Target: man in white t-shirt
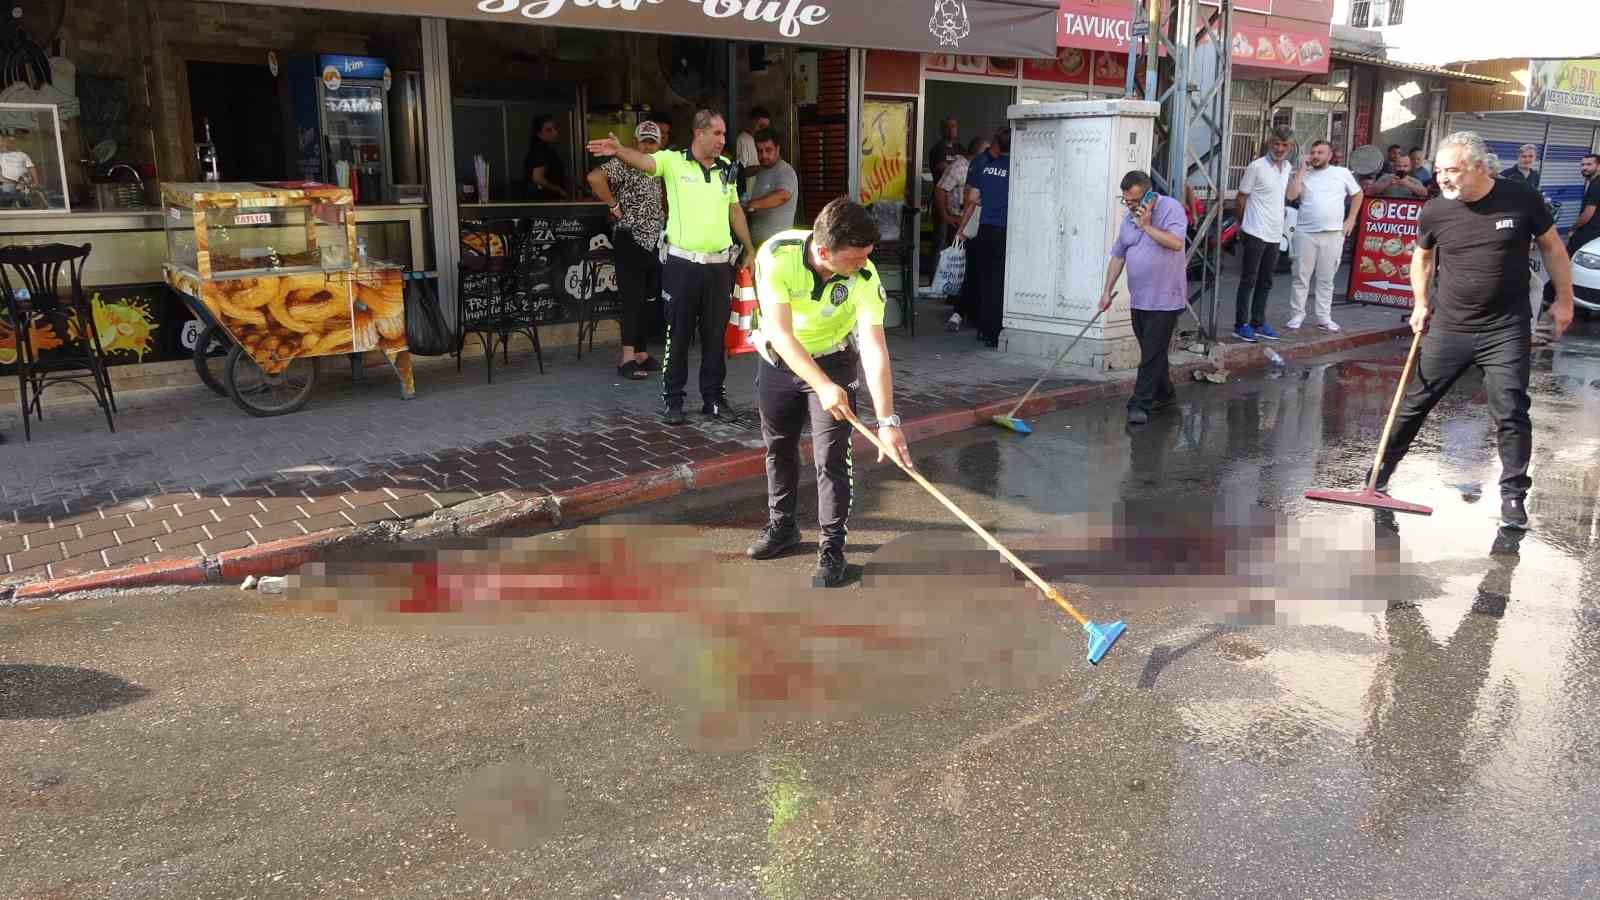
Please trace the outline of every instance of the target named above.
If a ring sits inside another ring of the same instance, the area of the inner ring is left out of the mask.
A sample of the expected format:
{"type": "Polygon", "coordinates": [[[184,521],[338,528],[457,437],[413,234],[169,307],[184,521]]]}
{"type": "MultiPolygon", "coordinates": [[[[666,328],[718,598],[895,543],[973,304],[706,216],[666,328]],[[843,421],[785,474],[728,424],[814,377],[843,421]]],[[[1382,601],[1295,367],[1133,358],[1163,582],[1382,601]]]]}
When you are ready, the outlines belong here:
{"type": "MultiPolygon", "coordinates": [[[[26,153],[18,149],[15,136],[8,132],[0,135],[0,191],[7,195],[8,200],[15,200],[17,196],[38,185],[38,171],[31,157],[26,153]]],[[[7,205],[17,205],[13,202],[7,205]]]]}
{"type": "MultiPolygon", "coordinates": [[[[958,155],[946,164],[941,178],[936,186],[939,215],[943,225],[940,235],[941,249],[954,243],[964,210],[966,183],[972,161],[989,150],[990,139],[979,137],[970,141],[964,154],[958,155]]],[[[961,331],[963,321],[971,319],[975,314],[975,290],[968,290],[964,281],[962,293],[957,300],[957,307],[951,314],[946,324],[947,330],[954,332],[961,331]]],[[[960,238],[964,241],[974,238],[979,230],[980,211],[974,212],[960,238]]]]}
{"type": "Polygon", "coordinates": [[[1240,240],[1242,265],[1241,279],[1236,299],[1236,323],[1234,334],[1239,340],[1254,343],[1259,339],[1278,340],[1279,336],[1265,321],[1265,310],[1284,234],[1286,191],[1294,168],[1287,158],[1293,146],[1293,133],[1287,126],[1276,126],[1269,136],[1267,153],[1247,165],[1237,191],[1236,212],[1241,222],[1240,240]]]}
{"type": "Polygon", "coordinates": [[[1315,283],[1315,316],[1320,329],[1332,332],[1341,331],[1331,316],[1333,282],[1341,261],[1345,240],[1355,227],[1360,205],[1349,200],[1362,195],[1362,189],[1348,168],[1331,165],[1332,147],[1328,141],[1319,140],[1312,143],[1309,154],[1305,156],[1286,189],[1286,200],[1300,202],[1294,238],[1293,287],[1291,295],[1291,315],[1286,327],[1291,330],[1298,329],[1304,321],[1308,294],[1315,283]]]}

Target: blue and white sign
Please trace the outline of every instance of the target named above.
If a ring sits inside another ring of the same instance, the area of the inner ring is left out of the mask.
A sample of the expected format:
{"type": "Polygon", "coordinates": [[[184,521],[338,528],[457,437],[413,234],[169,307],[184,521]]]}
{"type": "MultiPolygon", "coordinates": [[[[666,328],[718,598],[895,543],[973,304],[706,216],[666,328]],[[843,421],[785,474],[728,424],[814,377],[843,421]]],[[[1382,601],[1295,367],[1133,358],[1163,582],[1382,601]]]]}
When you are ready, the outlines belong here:
{"type": "Polygon", "coordinates": [[[338,75],[340,80],[357,79],[382,79],[388,68],[385,60],[374,58],[333,54],[325,54],[320,57],[318,69],[325,70],[332,68],[338,75]]]}

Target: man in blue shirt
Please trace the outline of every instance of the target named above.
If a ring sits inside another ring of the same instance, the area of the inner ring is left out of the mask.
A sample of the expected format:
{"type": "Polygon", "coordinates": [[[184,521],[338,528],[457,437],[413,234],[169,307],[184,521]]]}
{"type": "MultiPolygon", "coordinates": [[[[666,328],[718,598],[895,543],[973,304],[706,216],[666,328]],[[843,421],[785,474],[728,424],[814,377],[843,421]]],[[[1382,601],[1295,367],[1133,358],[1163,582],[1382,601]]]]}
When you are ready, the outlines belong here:
{"type": "Polygon", "coordinates": [[[981,208],[978,233],[969,244],[966,277],[976,282],[978,338],[988,347],[997,347],[1003,314],[1007,218],[1009,194],[1009,154],[1012,133],[1007,126],[998,132],[988,154],[974,159],[969,169],[963,215],[956,234],[963,234],[974,211],[981,208]]]}

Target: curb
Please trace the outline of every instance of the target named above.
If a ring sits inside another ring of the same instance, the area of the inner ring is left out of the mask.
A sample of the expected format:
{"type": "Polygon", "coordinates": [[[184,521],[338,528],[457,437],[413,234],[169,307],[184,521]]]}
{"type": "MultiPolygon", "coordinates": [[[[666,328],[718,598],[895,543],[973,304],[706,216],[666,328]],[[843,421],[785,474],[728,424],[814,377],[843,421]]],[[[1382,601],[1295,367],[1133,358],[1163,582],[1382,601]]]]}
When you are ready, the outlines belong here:
{"type": "MultiPolygon", "coordinates": [[[[362,527],[346,526],[226,552],[214,557],[161,561],[23,584],[1,600],[34,600],[81,592],[118,588],[236,583],[246,577],[289,574],[338,546],[377,541],[417,541],[440,538],[490,535],[512,529],[562,526],[593,519],[624,508],[742,482],[765,475],[765,451],[746,450],[711,460],[626,476],[550,495],[502,493],[464,503],[409,522],[390,521],[362,527]]],[[[989,425],[993,416],[1009,413],[1014,399],[938,412],[904,423],[908,442],[916,442],[989,425]]],[[[1118,396],[1132,389],[1129,379],[1068,386],[1038,393],[1019,410],[1020,416],[1033,417],[1118,396]]],[[[1298,360],[1334,354],[1390,341],[1410,334],[1409,325],[1390,329],[1335,336],[1277,350],[1285,360],[1298,360]]],[[[1231,372],[1248,372],[1269,366],[1263,345],[1221,345],[1215,363],[1190,363],[1171,369],[1174,382],[1192,382],[1194,372],[1219,366],[1231,372]]],[[[871,445],[857,434],[855,444],[864,451],[871,445]]],[[[809,463],[810,445],[802,445],[802,458],[809,463]]]]}

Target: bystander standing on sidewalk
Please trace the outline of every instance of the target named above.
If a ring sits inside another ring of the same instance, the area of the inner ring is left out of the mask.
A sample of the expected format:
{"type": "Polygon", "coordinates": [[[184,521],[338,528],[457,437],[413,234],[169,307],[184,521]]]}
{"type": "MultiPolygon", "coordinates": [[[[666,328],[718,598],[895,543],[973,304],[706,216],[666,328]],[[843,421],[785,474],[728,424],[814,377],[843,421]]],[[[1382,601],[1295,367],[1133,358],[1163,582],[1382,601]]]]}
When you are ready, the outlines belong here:
{"type": "Polygon", "coordinates": [[[687,151],[661,150],[649,155],[621,145],[614,136],[588,143],[587,151],[599,157],[619,157],[625,164],[662,180],[667,192],[666,257],[663,266],[663,299],[670,303],[667,349],[663,371],[663,421],[672,426],[687,422],[683,409],[687,379],[687,355],[690,332],[698,330],[701,348],[699,379],[703,413],[718,419],[732,413],[726,394],[725,332],[731,308],[735,259],[743,269],[754,259],[753,242],[736,188],[737,166],[721,154],[726,144],[726,124],[722,116],[708,109],[695,114],[693,139],[687,151]],[[741,252],[734,244],[735,236],[745,249],[741,252]]]}
{"type": "MultiPolygon", "coordinates": [[[[942,225],[940,250],[948,247],[958,239],[965,242],[976,237],[981,223],[981,215],[977,214],[964,219],[966,180],[972,163],[987,156],[991,142],[985,138],[975,138],[969,143],[966,153],[957,157],[949,165],[942,180],[938,184],[939,194],[936,198],[942,225]],[[964,228],[960,225],[964,221],[968,222],[964,228]]],[[[956,299],[955,308],[947,321],[947,329],[952,332],[960,331],[964,322],[976,319],[975,282],[972,278],[964,278],[961,290],[956,299]]]]}
{"type": "Polygon", "coordinates": [[[1393,163],[1393,171],[1369,182],[1363,189],[1364,194],[1368,196],[1401,199],[1426,199],[1429,195],[1429,190],[1412,172],[1412,159],[1408,156],[1401,156],[1393,163]]]}
{"type": "Polygon", "coordinates": [[[1505,169],[1501,174],[1503,178],[1522,181],[1537,191],[1540,190],[1540,172],[1533,167],[1537,161],[1539,149],[1536,145],[1530,143],[1520,146],[1518,153],[1518,160],[1516,164],[1505,169]]]}
{"type": "Polygon", "coordinates": [[[1147,424],[1151,413],[1175,402],[1176,392],[1170,376],[1169,351],[1176,324],[1187,304],[1185,253],[1187,218],[1183,205],[1176,199],[1154,193],[1150,176],[1142,171],[1129,171],[1120,182],[1123,204],[1130,210],[1121,222],[1110,256],[1099,310],[1108,310],[1112,303],[1111,290],[1126,270],[1133,330],[1140,347],[1141,357],[1132,398],[1127,402],[1129,424],[1147,424]]]}
{"type": "Polygon", "coordinates": [[[776,233],[793,228],[798,201],[799,186],[797,173],[789,163],[782,159],[780,138],[772,130],[766,129],[755,134],[758,168],[754,170],[754,177],[750,182],[749,199],[745,201],[744,206],[756,250],[776,233]]]}
{"type": "Polygon", "coordinates": [[[1340,266],[1346,239],[1355,228],[1361,204],[1351,201],[1364,193],[1352,174],[1347,168],[1331,165],[1332,147],[1327,140],[1314,141],[1292,178],[1286,192],[1287,200],[1300,202],[1294,238],[1293,282],[1290,305],[1291,313],[1286,327],[1291,330],[1300,328],[1305,319],[1308,295],[1314,292],[1316,322],[1324,330],[1337,333],[1341,328],[1332,320],[1332,302],[1334,278],[1340,266]]]}
{"type": "MultiPolygon", "coordinates": [[[[615,250],[617,286],[621,304],[621,354],[617,369],[620,377],[641,381],[660,368],[647,349],[650,327],[650,302],[658,298],[661,288],[661,266],[657,246],[665,221],[661,182],[613,157],[589,173],[587,180],[595,195],[607,204],[615,225],[613,239],[615,250]]],[[[659,128],[651,121],[640,122],[635,131],[635,146],[641,154],[652,154],[661,149],[659,128]]]]}
{"type": "Polygon", "coordinates": [[[967,244],[967,265],[966,278],[973,281],[974,311],[980,340],[988,347],[997,347],[1003,317],[1008,216],[1011,130],[1008,126],[998,132],[989,153],[972,161],[967,177],[964,208],[959,230],[964,232],[974,215],[979,218],[978,235],[967,244]]]}
{"type": "Polygon", "coordinates": [[[1419,146],[1413,146],[1408,154],[1412,162],[1412,175],[1418,180],[1433,194],[1436,188],[1435,180],[1431,168],[1428,164],[1424,150],[1419,146]]]}
{"type": "Polygon", "coordinates": [[[771,128],[771,114],[765,107],[757,106],[750,110],[748,127],[738,135],[735,148],[735,160],[740,166],[740,185],[742,195],[754,196],[751,183],[761,166],[757,145],[758,135],[771,128]]]}
{"type": "Polygon", "coordinates": [[[1284,125],[1271,130],[1266,153],[1246,166],[1236,196],[1236,211],[1241,223],[1240,235],[1242,271],[1236,299],[1235,338],[1254,343],[1259,339],[1278,340],[1280,335],[1265,322],[1266,309],[1285,229],[1286,192],[1293,168],[1287,158],[1293,146],[1293,132],[1284,125]]]}

